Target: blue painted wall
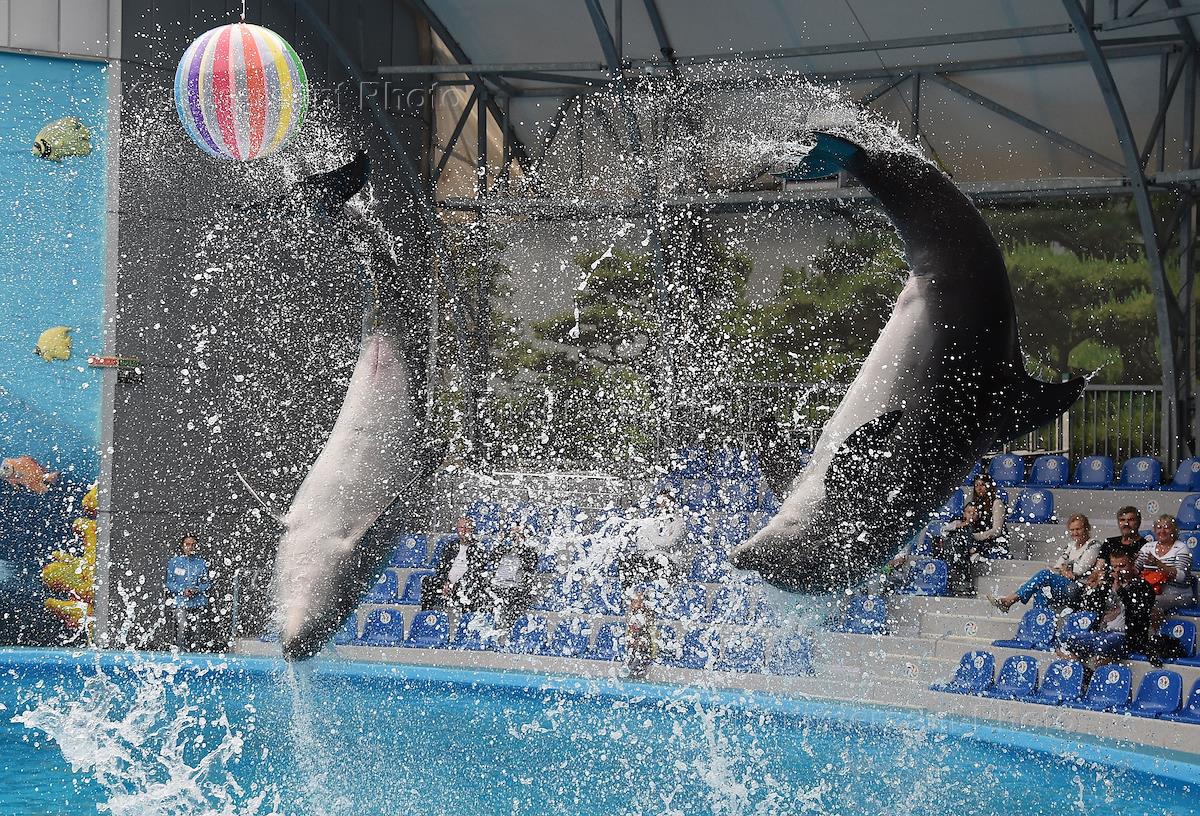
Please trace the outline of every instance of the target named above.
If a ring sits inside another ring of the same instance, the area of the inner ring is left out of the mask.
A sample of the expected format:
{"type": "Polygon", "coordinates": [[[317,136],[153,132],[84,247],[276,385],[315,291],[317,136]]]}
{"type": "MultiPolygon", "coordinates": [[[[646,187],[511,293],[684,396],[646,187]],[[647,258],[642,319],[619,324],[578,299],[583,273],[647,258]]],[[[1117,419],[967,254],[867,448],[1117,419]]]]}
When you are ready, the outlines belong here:
{"type": "Polygon", "coordinates": [[[0,642],[53,643],[63,627],[42,611],[41,566],[49,552],[71,542],[69,521],[79,514],[78,497],[99,474],[100,372],[87,366],[87,356],[102,352],[102,314],[105,284],[106,178],[108,91],[104,64],[0,53],[0,459],[28,455],[64,476],[48,493],[40,496],[0,483],[0,642]],[[94,151],[87,157],[68,157],[60,163],[38,158],[30,150],[43,125],[65,116],[76,116],[91,129],[94,151]],[[73,352],[69,361],[46,362],[33,351],[43,330],[58,325],[72,326],[73,352]]]}

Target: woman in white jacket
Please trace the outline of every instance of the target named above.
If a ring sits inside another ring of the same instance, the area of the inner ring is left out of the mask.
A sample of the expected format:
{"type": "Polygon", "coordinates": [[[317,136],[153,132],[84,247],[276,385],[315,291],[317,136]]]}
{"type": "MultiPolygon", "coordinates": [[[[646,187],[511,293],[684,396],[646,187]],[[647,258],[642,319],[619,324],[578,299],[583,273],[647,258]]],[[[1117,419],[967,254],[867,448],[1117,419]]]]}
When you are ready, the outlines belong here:
{"type": "Polygon", "coordinates": [[[1074,514],[1067,520],[1067,542],[1059,557],[1051,568],[1039,571],[1013,593],[1000,598],[988,596],[988,600],[1005,612],[1018,602],[1027,603],[1032,599],[1035,606],[1053,609],[1059,609],[1069,604],[1078,591],[1078,582],[1086,576],[1098,558],[1101,542],[1091,537],[1091,527],[1089,519],[1084,514],[1074,514]]]}

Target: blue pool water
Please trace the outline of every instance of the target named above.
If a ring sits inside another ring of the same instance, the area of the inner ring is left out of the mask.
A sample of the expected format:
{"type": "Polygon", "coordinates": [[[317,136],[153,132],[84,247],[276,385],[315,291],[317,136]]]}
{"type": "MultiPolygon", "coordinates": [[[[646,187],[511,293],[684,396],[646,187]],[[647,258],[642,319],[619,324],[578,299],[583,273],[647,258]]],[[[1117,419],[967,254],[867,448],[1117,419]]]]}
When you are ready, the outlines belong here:
{"type": "Polygon", "coordinates": [[[1199,769],[1171,759],[942,720],[934,727],[927,720],[877,709],[635,684],[624,685],[531,675],[333,662],[316,664],[297,676],[275,661],[252,659],[190,659],[10,650],[0,652],[0,812],[8,816],[104,812],[127,816],[167,814],[279,814],[381,816],[385,814],[883,814],[1195,814],[1200,802],[1199,769]]]}

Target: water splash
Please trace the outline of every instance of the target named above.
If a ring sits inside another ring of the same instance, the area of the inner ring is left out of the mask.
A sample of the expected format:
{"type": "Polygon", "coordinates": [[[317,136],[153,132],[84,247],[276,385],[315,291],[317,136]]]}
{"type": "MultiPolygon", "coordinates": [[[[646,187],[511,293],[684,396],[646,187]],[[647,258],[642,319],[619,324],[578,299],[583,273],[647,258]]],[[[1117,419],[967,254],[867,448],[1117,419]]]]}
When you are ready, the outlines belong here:
{"type": "Polygon", "coordinates": [[[13,717],[13,721],[44,733],[56,743],[75,774],[89,774],[107,794],[100,809],[115,816],[281,816],[278,793],[259,792],[248,796],[231,769],[243,752],[244,738],[225,713],[205,708],[205,700],[195,700],[179,664],[137,661],[124,668],[105,671],[97,655],[94,665],[81,671],[84,680],[80,690],[59,689],[49,697],[33,698],[31,707],[13,717]]]}

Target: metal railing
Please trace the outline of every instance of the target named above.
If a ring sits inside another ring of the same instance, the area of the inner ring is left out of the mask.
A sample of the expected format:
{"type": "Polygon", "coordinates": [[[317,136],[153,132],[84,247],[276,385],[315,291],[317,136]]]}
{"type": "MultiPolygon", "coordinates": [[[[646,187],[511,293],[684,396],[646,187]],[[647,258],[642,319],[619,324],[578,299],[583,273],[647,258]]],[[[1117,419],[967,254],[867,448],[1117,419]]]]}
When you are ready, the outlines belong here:
{"type": "MultiPolygon", "coordinates": [[[[670,420],[660,427],[666,438],[655,439],[642,411],[649,410],[645,400],[614,400],[611,390],[588,396],[576,390],[566,398],[546,393],[543,387],[530,394],[511,388],[505,417],[493,415],[486,424],[514,455],[494,457],[496,468],[526,471],[571,469],[630,476],[679,447],[696,443],[709,448],[733,447],[761,452],[765,444],[781,444],[788,450],[812,449],[849,386],[839,383],[733,382],[700,395],[678,395],[670,420]],[[552,414],[578,410],[565,432],[582,434],[575,442],[607,448],[603,462],[555,461],[555,445],[552,414]],[[531,446],[514,444],[514,437],[530,437],[531,446]],[[590,432],[595,439],[583,439],[590,432]]],[[[1165,410],[1162,385],[1090,385],[1072,408],[1043,427],[1009,443],[1001,450],[1030,455],[1057,453],[1076,459],[1088,455],[1110,455],[1118,464],[1133,456],[1158,457],[1169,471],[1177,465],[1172,422],[1165,410]]]]}

